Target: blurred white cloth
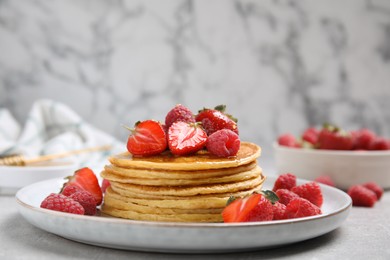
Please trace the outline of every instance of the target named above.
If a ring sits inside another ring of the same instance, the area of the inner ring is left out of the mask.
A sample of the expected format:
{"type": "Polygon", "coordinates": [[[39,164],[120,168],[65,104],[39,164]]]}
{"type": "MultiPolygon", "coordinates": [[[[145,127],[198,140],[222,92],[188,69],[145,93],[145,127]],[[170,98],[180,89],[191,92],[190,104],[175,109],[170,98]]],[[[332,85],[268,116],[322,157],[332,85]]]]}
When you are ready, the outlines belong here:
{"type": "Polygon", "coordinates": [[[69,158],[81,167],[99,168],[107,164],[107,157],[108,155],[125,151],[126,146],[113,137],[94,127],[85,121],[71,109],[64,104],[48,100],[39,100],[34,103],[23,128],[13,117],[7,109],[0,109],[0,155],[17,153],[25,155],[27,157],[32,157],[41,155],[58,153],[73,150],[105,145],[111,145],[113,150],[81,154],[69,158]]]}

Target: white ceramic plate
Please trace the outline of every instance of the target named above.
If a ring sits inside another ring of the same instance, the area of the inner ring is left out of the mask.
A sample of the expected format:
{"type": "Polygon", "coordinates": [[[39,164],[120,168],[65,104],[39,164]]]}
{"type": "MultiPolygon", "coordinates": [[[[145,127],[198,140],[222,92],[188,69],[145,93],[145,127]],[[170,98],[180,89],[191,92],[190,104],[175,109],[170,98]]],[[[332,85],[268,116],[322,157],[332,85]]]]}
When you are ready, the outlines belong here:
{"type": "Polygon", "coordinates": [[[72,163],[68,162],[61,165],[35,166],[0,166],[0,194],[15,194],[19,189],[23,187],[39,181],[51,179],[56,178],[65,177],[73,174],[77,166],[72,163]]]}
{"type": "MultiPolygon", "coordinates": [[[[122,249],[159,252],[196,253],[245,251],[285,245],[313,238],[329,232],[339,227],[348,216],[351,206],[351,199],[347,194],[340,190],[327,186],[321,185],[325,202],[322,207],[323,215],[291,220],[229,224],[221,223],[173,223],[138,221],[99,216],[85,216],[63,213],[39,208],[40,203],[49,193],[58,191],[62,184],[63,180],[49,180],[33,184],[20,190],[16,195],[21,215],[34,226],[63,237],[83,243],[106,247],[122,249]]],[[[269,176],[263,189],[270,189],[275,180],[274,176],[269,176]]]]}

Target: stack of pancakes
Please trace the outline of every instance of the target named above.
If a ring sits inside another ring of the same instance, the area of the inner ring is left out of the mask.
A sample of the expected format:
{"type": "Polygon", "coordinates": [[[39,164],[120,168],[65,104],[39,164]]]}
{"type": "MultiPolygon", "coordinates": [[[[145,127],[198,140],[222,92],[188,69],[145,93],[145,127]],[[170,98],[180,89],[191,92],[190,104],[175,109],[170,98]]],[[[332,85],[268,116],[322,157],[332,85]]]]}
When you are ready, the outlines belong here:
{"type": "Polygon", "coordinates": [[[136,220],[179,222],[222,222],[221,213],[230,196],[244,196],[260,190],[265,178],[262,174],[262,170],[257,164],[257,159],[260,155],[261,151],[260,147],[252,143],[242,141],[240,149],[236,156],[229,158],[219,158],[211,155],[206,151],[201,151],[193,155],[185,156],[174,156],[168,151],[156,156],[144,157],[133,157],[128,153],[116,155],[109,158],[111,164],[106,166],[100,176],[110,181],[111,185],[106,191],[102,208],[102,212],[112,216],[136,220]]]}

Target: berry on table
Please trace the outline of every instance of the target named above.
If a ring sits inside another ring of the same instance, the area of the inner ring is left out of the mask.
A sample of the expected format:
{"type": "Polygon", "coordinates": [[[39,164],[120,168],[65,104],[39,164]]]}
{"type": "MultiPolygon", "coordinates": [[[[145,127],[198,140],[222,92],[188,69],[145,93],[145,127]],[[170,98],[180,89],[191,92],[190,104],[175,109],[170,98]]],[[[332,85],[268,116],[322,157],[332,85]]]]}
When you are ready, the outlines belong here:
{"type": "Polygon", "coordinates": [[[378,200],[380,200],[384,192],[383,188],[376,183],[374,182],[368,182],[361,185],[363,186],[374,192],[376,195],[378,200]]]}
{"type": "Polygon", "coordinates": [[[351,197],[353,204],[353,206],[372,207],[373,207],[377,200],[377,196],[374,191],[371,190],[361,185],[354,185],[349,188],[347,192],[350,197],[351,197]]]}

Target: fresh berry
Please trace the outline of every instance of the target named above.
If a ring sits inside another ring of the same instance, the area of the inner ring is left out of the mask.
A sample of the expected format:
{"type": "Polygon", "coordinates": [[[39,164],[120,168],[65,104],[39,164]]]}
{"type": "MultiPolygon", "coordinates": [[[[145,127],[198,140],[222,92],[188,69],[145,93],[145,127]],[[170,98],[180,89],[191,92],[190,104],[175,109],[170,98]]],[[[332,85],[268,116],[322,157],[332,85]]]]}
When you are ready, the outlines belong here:
{"type": "Polygon", "coordinates": [[[389,150],[390,148],[390,141],[382,137],[377,137],[370,143],[369,150],[389,150]]]}
{"type": "Polygon", "coordinates": [[[84,209],[84,214],[87,215],[95,215],[96,213],[96,203],[95,199],[92,194],[87,191],[83,190],[81,190],[70,195],[69,199],[70,198],[76,201],[81,204],[81,205],[84,209]]]}
{"type": "Polygon", "coordinates": [[[76,185],[71,185],[73,184],[69,185],[68,185],[64,187],[63,188],[61,192],[61,194],[68,197],[74,193],[80,191],[84,190],[80,187],[76,185]]]}
{"type": "Polygon", "coordinates": [[[299,198],[299,196],[293,192],[287,189],[279,189],[275,192],[279,199],[279,202],[282,204],[287,205],[292,199],[299,198]]]}
{"type": "Polygon", "coordinates": [[[103,193],[105,193],[106,189],[111,185],[109,181],[110,180],[104,179],[103,178],[101,188],[103,193]]]}
{"type": "Polygon", "coordinates": [[[295,137],[291,134],[287,133],[288,134],[284,134],[278,137],[278,144],[282,146],[284,146],[296,148],[300,148],[301,146],[300,144],[295,137]]]}
{"type": "Polygon", "coordinates": [[[371,190],[361,185],[354,185],[349,188],[347,192],[348,194],[351,198],[354,206],[373,207],[377,200],[377,196],[374,191],[371,190]]]}
{"type": "Polygon", "coordinates": [[[334,182],[331,178],[330,176],[326,175],[322,175],[320,176],[316,177],[314,181],[318,183],[324,184],[330,186],[335,187],[335,183],[334,182]]]}
{"type": "Polygon", "coordinates": [[[148,156],[160,154],[162,152],[167,149],[167,140],[166,133],[161,123],[153,120],[147,120],[136,123],[134,129],[127,128],[131,131],[131,133],[128,138],[127,144],[127,148],[129,152],[133,155],[138,156],[148,156]]]}
{"type": "Polygon", "coordinates": [[[351,134],[337,127],[331,125],[325,124],[323,128],[320,132],[318,137],[318,141],[317,145],[319,149],[340,150],[350,150],[352,149],[354,145],[354,141],[351,134]]]}
{"type": "Polygon", "coordinates": [[[186,155],[194,153],[204,148],[206,144],[208,138],[206,132],[196,123],[191,123],[191,124],[179,121],[175,123],[169,128],[168,133],[168,142],[169,148],[172,153],[176,155],[186,155]]]}
{"type": "Polygon", "coordinates": [[[278,220],[285,219],[285,215],[286,205],[283,204],[279,202],[275,202],[273,205],[273,220],[278,220]]]}
{"type": "Polygon", "coordinates": [[[316,145],[318,140],[319,130],[314,127],[310,127],[305,130],[302,135],[302,140],[303,140],[313,145],[316,145]]]}
{"type": "Polygon", "coordinates": [[[224,222],[241,222],[264,221],[273,220],[273,207],[272,203],[261,194],[256,193],[249,196],[243,199],[238,199],[234,201],[230,204],[223,210],[222,215],[224,222]]]}
{"type": "Polygon", "coordinates": [[[379,201],[382,196],[384,191],[382,187],[380,187],[377,183],[373,182],[366,182],[368,183],[364,183],[363,186],[374,192],[376,195],[379,201]]]}
{"type": "Polygon", "coordinates": [[[285,189],[290,190],[294,187],[296,186],[296,176],[293,174],[289,173],[285,173],[278,176],[275,182],[272,190],[275,191],[276,191],[279,189],[285,189]]]}
{"type": "Polygon", "coordinates": [[[207,150],[212,154],[217,156],[220,157],[226,157],[235,156],[237,153],[240,147],[240,140],[238,135],[234,132],[230,130],[226,129],[222,129],[215,132],[209,136],[206,145],[207,150]]]}
{"type": "Polygon", "coordinates": [[[237,124],[237,120],[230,115],[225,113],[226,106],[221,105],[211,109],[205,108],[199,111],[195,118],[197,122],[201,122],[202,125],[207,134],[210,135],[215,132],[222,129],[229,129],[239,135],[237,124]]]}
{"type": "Polygon", "coordinates": [[[323,198],[321,189],[318,183],[314,182],[308,182],[292,188],[291,191],[295,193],[302,198],[304,198],[308,200],[312,203],[319,207],[321,207],[323,203],[323,198]]]}
{"type": "Polygon", "coordinates": [[[370,130],[365,128],[354,132],[356,133],[355,134],[355,140],[354,149],[359,150],[369,150],[370,148],[371,143],[375,140],[376,136],[376,134],[370,130]]]}
{"type": "Polygon", "coordinates": [[[96,203],[96,205],[100,205],[101,204],[103,195],[97,178],[93,171],[90,168],[86,167],[80,169],[75,172],[73,176],[71,176],[67,177],[68,181],[69,182],[65,183],[63,188],[64,190],[67,186],[72,185],[80,187],[82,189],[87,191],[93,195],[95,199],[96,203]]]}
{"type": "Polygon", "coordinates": [[[58,211],[70,213],[83,215],[84,213],[84,209],[81,204],[68,197],[61,194],[58,194],[52,193],[44,199],[41,203],[40,207],[43,208],[58,211]]]}
{"type": "Polygon", "coordinates": [[[289,219],[312,216],[321,214],[321,210],[320,208],[309,201],[303,198],[297,198],[290,201],[290,203],[286,206],[285,213],[285,219],[289,219]]]}
{"type": "Polygon", "coordinates": [[[170,110],[166,116],[165,120],[165,124],[168,129],[174,122],[181,121],[188,123],[195,123],[195,118],[193,114],[190,109],[180,104],[177,104],[175,107],[170,110]]]}

